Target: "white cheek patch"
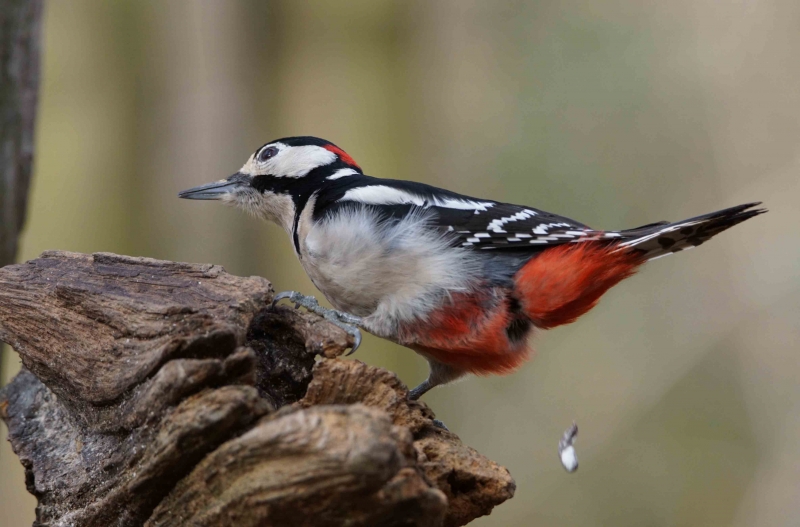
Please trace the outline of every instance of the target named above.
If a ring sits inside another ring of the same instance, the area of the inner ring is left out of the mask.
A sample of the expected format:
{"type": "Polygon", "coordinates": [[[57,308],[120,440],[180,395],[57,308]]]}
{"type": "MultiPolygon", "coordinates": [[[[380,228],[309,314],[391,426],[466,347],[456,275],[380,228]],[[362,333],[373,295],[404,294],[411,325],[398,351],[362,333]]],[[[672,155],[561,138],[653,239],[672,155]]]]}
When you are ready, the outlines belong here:
{"type": "Polygon", "coordinates": [[[278,177],[300,178],[305,176],[313,169],[333,163],[336,159],[336,154],[322,147],[314,145],[294,146],[284,147],[275,156],[264,164],[263,172],[278,177]]]}

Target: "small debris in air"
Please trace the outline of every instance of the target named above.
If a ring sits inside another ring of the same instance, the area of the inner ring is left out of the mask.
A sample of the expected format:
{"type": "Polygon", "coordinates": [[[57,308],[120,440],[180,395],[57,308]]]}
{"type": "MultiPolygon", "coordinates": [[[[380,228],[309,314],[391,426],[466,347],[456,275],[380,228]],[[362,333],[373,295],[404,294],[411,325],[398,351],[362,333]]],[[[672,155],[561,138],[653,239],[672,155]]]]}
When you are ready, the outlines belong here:
{"type": "Polygon", "coordinates": [[[564,433],[558,444],[558,452],[562,465],[567,472],[572,473],[578,469],[578,460],[574,445],[578,432],[578,425],[574,422],[564,433]]]}

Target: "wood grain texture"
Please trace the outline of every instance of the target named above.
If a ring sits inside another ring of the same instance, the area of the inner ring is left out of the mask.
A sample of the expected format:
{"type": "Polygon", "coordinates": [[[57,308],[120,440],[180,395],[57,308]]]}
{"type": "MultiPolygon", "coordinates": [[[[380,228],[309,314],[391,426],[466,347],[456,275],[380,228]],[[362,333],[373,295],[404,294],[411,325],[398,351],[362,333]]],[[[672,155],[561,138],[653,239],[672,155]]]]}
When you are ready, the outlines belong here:
{"type": "Polygon", "coordinates": [[[178,263],[113,255],[50,252],[33,261],[0,269],[0,337],[16,347],[26,368],[0,393],[0,416],[7,424],[12,445],[26,469],[28,490],[38,498],[37,525],[68,526],[288,525],[329,526],[415,525],[419,526],[464,525],[513,495],[515,484],[506,470],[462,444],[455,435],[433,424],[433,412],[423,403],[407,400],[407,388],[389,371],[335,358],[353,343],[345,332],[314,315],[283,306],[271,307],[272,287],[266,279],[234,277],[217,266],[178,263]]]}

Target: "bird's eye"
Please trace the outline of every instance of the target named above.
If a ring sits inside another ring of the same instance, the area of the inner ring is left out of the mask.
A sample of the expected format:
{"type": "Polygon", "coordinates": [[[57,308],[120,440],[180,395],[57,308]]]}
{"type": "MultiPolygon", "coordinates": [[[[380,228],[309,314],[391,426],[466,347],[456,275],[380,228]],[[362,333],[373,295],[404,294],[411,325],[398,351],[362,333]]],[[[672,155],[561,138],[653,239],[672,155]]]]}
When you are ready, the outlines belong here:
{"type": "Polygon", "coordinates": [[[265,162],[269,159],[275,156],[278,152],[278,148],[272,147],[265,148],[259,152],[257,158],[259,162],[265,162]]]}

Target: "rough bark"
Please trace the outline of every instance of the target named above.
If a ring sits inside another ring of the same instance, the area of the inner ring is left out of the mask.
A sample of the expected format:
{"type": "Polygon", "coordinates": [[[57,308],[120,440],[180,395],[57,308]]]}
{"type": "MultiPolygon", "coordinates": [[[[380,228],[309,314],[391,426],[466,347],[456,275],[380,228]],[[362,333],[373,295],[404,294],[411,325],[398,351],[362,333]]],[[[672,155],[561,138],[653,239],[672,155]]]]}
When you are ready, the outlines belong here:
{"type": "Polygon", "coordinates": [[[455,435],[433,424],[433,414],[424,403],[408,401],[406,388],[391,372],[337,358],[351,343],[346,333],[313,315],[284,306],[270,307],[273,291],[266,279],[233,277],[217,266],[185,264],[105,254],[85,255],[52,251],[33,261],[0,269],[0,337],[18,350],[25,368],[0,394],[0,415],[8,425],[10,442],[26,469],[28,490],[38,498],[37,524],[58,526],[297,525],[329,526],[416,525],[420,526],[463,525],[514,495],[514,483],[507,471],[464,445],[455,435]]]}

